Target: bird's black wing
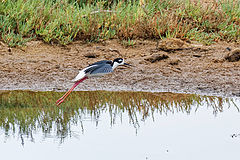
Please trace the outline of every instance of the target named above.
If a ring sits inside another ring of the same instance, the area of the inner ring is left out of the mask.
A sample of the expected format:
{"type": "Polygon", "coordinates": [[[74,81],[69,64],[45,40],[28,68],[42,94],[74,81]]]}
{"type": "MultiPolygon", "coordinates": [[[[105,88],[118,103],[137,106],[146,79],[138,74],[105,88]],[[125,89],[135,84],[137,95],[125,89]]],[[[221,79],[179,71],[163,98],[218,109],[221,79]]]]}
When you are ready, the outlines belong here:
{"type": "Polygon", "coordinates": [[[85,74],[89,73],[93,73],[91,72],[97,69],[102,66],[104,65],[94,65],[92,64],[84,70],[85,74]]]}
{"type": "Polygon", "coordinates": [[[112,61],[108,60],[101,60],[103,61],[99,61],[89,65],[89,66],[98,65],[111,64],[112,64],[112,61]]]}
{"type": "Polygon", "coordinates": [[[90,74],[106,74],[112,72],[112,66],[109,64],[103,64],[105,65],[101,65],[96,68],[90,72],[92,73],[90,74]]]}

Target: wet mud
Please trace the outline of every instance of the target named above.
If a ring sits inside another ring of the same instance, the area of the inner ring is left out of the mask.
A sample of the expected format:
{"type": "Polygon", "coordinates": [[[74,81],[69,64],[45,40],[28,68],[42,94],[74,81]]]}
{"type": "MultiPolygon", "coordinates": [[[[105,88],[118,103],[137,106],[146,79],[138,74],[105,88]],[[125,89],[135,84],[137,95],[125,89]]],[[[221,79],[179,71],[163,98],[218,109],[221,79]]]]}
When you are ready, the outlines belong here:
{"type": "Polygon", "coordinates": [[[238,44],[221,42],[210,46],[208,46],[195,42],[187,42],[176,39],[167,39],[163,41],[158,41],[140,40],[134,41],[134,45],[128,47],[124,45],[118,40],[113,40],[96,43],[75,42],[67,46],[50,45],[39,41],[34,41],[27,43],[25,47],[9,48],[4,44],[0,42],[0,90],[18,90],[23,89],[45,91],[65,91],[73,85],[71,81],[77,74],[79,70],[94,62],[104,59],[112,60],[118,57],[123,57],[127,63],[131,64],[135,67],[118,67],[113,73],[101,78],[88,79],[79,85],[75,90],[102,90],[119,91],[121,90],[161,92],[194,93],[201,94],[227,96],[240,96],[240,62],[238,57],[233,61],[229,61],[228,57],[232,55],[237,56],[236,52],[239,46],[238,44]]]}

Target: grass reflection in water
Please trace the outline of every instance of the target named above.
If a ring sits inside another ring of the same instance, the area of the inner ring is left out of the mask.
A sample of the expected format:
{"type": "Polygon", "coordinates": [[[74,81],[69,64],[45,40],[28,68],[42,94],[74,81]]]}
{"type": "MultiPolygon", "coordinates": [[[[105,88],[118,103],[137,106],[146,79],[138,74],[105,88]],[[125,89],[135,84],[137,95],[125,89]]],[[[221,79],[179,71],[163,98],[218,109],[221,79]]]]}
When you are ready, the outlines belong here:
{"type": "Polygon", "coordinates": [[[128,113],[129,121],[135,127],[139,127],[138,123],[139,119],[144,120],[149,117],[154,118],[154,113],[165,114],[180,112],[189,114],[193,109],[194,113],[203,103],[207,103],[213,110],[214,115],[223,110],[223,104],[228,103],[229,105],[233,103],[232,99],[209,96],[203,96],[192,94],[160,93],[138,92],[120,92],[98,91],[88,91],[74,92],[61,107],[58,107],[54,104],[57,98],[63,94],[59,92],[44,92],[22,91],[0,91],[0,125],[6,136],[15,135],[26,135],[31,137],[33,132],[41,131],[47,137],[48,135],[57,134],[53,136],[63,139],[71,134],[71,124],[75,124],[82,123],[85,116],[90,116],[92,120],[98,123],[99,117],[103,112],[109,112],[112,126],[114,124],[116,117],[121,117],[123,113],[128,113]]]}

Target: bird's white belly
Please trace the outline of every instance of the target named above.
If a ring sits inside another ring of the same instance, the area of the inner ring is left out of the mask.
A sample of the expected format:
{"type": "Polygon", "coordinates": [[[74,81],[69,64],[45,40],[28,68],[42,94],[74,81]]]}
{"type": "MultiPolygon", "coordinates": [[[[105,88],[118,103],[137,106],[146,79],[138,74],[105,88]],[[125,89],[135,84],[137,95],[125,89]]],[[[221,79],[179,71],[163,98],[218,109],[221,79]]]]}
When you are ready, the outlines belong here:
{"type": "Polygon", "coordinates": [[[91,74],[87,74],[87,77],[100,77],[110,73],[112,72],[107,72],[109,73],[101,73],[91,74]]]}

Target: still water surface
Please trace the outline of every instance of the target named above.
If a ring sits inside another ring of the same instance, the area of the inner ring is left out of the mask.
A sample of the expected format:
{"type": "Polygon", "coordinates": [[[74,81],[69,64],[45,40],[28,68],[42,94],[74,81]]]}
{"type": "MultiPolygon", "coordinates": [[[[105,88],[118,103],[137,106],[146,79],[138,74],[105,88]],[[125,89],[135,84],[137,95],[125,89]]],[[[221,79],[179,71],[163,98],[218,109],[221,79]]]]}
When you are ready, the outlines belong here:
{"type": "Polygon", "coordinates": [[[240,156],[240,115],[239,110],[240,104],[240,100],[236,98],[227,98],[203,96],[191,94],[157,93],[137,92],[106,92],[108,91],[75,92],[70,96],[68,100],[59,107],[55,106],[55,102],[63,93],[51,92],[9,91],[0,91],[0,155],[1,159],[42,159],[85,159],[96,160],[94,159],[115,160],[162,160],[181,160],[192,159],[196,160],[211,159],[226,159],[237,160],[240,156]]]}

